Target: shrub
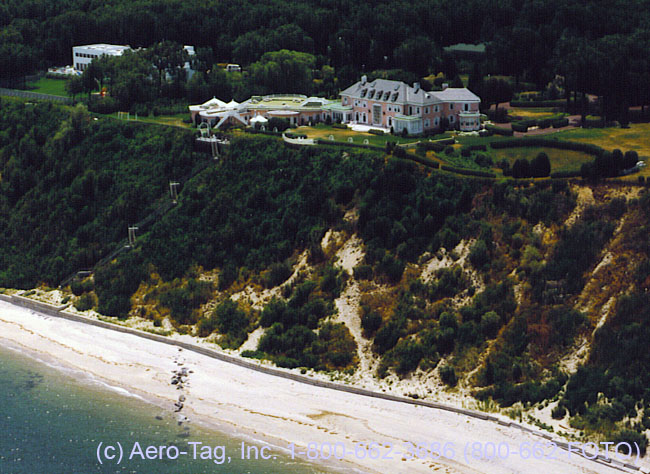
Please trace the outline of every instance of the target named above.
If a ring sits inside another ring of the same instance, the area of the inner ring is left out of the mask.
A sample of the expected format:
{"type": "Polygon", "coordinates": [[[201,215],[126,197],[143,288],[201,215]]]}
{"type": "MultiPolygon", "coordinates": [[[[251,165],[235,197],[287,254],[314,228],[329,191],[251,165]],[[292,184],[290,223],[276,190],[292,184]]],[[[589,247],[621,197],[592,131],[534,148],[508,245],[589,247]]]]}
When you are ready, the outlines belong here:
{"type": "Polygon", "coordinates": [[[71,283],[70,286],[72,292],[75,296],[79,296],[87,292],[92,291],[94,285],[91,279],[80,280],[75,278],[71,283]]]}
{"type": "Polygon", "coordinates": [[[578,170],[574,171],[564,171],[554,172],[550,174],[550,177],[554,179],[579,177],[581,176],[581,172],[578,170]]]}
{"type": "MultiPolygon", "coordinates": [[[[645,456],[648,444],[648,440],[645,434],[636,431],[625,429],[614,434],[612,441],[616,444],[626,442],[632,445],[632,449],[634,450],[634,443],[639,446],[641,456],[645,456]]],[[[625,451],[621,451],[625,454],[629,454],[625,451]]],[[[625,447],[622,448],[625,450],[625,447]]]]}
{"type": "Polygon", "coordinates": [[[237,279],[238,273],[237,269],[234,265],[230,264],[226,264],[221,271],[218,276],[218,289],[223,291],[231,286],[233,282],[237,279]]]}
{"type": "Polygon", "coordinates": [[[369,335],[373,335],[379,328],[381,326],[382,320],[381,316],[376,312],[370,311],[362,315],[361,322],[361,326],[365,333],[369,335]]]}
{"type": "Polygon", "coordinates": [[[497,313],[493,311],[489,311],[484,314],[481,318],[480,326],[482,332],[486,337],[491,339],[495,337],[501,325],[501,318],[497,313]]]}
{"type": "Polygon", "coordinates": [[[474,161],[476,164],[482,167],[488,168],[494,165],[492,158],[488,155],[483,153],[480,153],[475,156],[474,161]]]}
{"type": "Polygon", "coordinates": [[[369,128],[368,133],[376,135],[383,135],[386,133],[382,130],[376,129],[370,129],[369,128]]]}
{"type": "Polygon", "coordinates": [[[529,162],[525,159],[517,159],[514,164],[512,168],[512,178],[527,178],[531,177],[531,173],[530,166],[529,162]]]}
{"type": "Polygon", "coordinates": [[[286,262],[272,264],[269,269],[265,274],[263,278],[266,288],[272,288],[277,286],[283,283],[291,276],[292,272],[292,268],[289,263],[285,261],[286,262]]]}
{"type": "Polygon", "coordinates": [[[439,168],[446,171],[452,172],[463,175],[480,177],[489,178],[495,178],[495,175],[493,173],[475,170],[459,168],[454,167],[446,165],[443,165],[439,168]]]}
{"type": "Polygon", "coordinates": [[[419,152],[424,152],[429,151],[440,152],[444,151],[445,145],[439,142],[421,141],[416,146],[419,152]]]}
{"type": "Polygon", "coordinates": [[[217,306],[214,311],[212,316],[215,320],[216,326],[220,333],[228,336],[227,341],[227,346],[233,348],[237,348],[243,343],[246,338],[248,326],[250,322],[245,312],[241,310],[236,302],[230,299],[226,299],[217,306]]]}
{"type": "Polygon", "coordinates": [[[520,122],[513,122],[511,125],[512,130],[517,132],[526,133],[528,130],[528,125],[526,125],[520,122]]]}
{"type": "Polygon", "coordinates": [[[561,128],[569,125],[569,121],[568,118],[561,118],[563,119],[558,119],[553,121],[552,123],[552,127],[555,128],[561,128]]]}
{"type": "Polygon", "coordinates": [[[550,161],[547,154],[541,151],[530,163],[530,173],[532,177],[546,177],[550,175],[551,168],[550,161]]]}
{"type": "Polygon", "coordinates": [[[268,121],[267,128],[269,131],[273,131],[277,128],[277,132],[282,132],[289,128],[290,124],[288,120],[281,118],[273,117],[268,121]]]}
{"type": "Polygon", "coordinates": [[[446,155],[450,155],[454,154],[454,148],[451,146],[447,146],[444,151],[446,155]]]}
{"type": "Polygon", "coordinates": [[[482,240],[478,240],[472,247],[470,251],[469,258],[470,261],[475,268],[480,268],[489,261],[489,254],[488,249],[486,243],[482,240]]]}
{"type": "Polygon", "coordinates": [[[602,148],[592,144],[566,141],[539,137],[528,137],[522,138],[507,139],[491,142],[489,146],[495,149],[525,147],[545,147],[569,150],[578,151],[595,156],[601,155],[606,151],[602,148]]]}
{"type": "Polygon", "coordinates": [[[469,157],[471,154],[471,150],[468,148],[462,148],[461,151],[461,156],[465,157],[469,157]]]}
{"type": "Polygon", "coordinates": [[[441,379],[447,385],[452,387],[456,385],[458,380],[456,375],[455,370],[452,366],[448,365],[443,365],[445,366],[440,367],[439,371],[441,379]]]}
{"type": "Polygon", "coordinates": [[[512,136],[513,134],[513,130],[489,125],[485,125],[485,129],[490,131],[495,134],[499,135],[508,136],[512,136]]]}
{"type": "Polygon", "coordinates": [[[332,128],[343,129],[347,130],[348,128],[349,127],[345,124],[339,123],[332,123],[332,128]]]}
{"type": "Polygon", "coordinates": [[[96,299],[92,293],[84,293],[74,302],[74,306],[77,310],[82,311],[86,311],[92,309],[96,303],[96,299]]]}
{"type": "Polygon", "coordinates": [[[242,351],[240,355],[243,357],[257,359],[264,359],[266,355],[264,352],[257,350],[244,350],[246,351],[242,351]]]}
{"type": "Polygon", "coordinates": [[[487,146],[484,144],[480,144],[476,145],[473,145],[469,146],[469,150],[474,151],[487,151],[487,146]]]}
{"type": "Polygon", "coordinates": [[[200,319],[197,326],[198,334],[201,337],[206,337],[213,333],[217,329],[217,325],[216,318],[212,317],[205,317],[200,319]]]}
{"type": "Polygon", "coordinates": [[[415,370],[418,366],[424,354],[424,352],[421,344],[411,339],[407,339],[399,342],[392,351],[397,363],[396,372],[399,374],[406,374],[415,370]]]}
{"type": "Polygon", "coordinates": [[[566,409],[563,405],[559,404],[557,406],[552,409],[551,414],[552,418],[558,420],[560,420],[564,418],[566,414],[566,409]]]}
{"type": "Polygon", "coordinates": [[[373,275],[372,266],[364,264],[355,266],[353,271],[355,279],[360,280],[371,280],[373,275]]]}

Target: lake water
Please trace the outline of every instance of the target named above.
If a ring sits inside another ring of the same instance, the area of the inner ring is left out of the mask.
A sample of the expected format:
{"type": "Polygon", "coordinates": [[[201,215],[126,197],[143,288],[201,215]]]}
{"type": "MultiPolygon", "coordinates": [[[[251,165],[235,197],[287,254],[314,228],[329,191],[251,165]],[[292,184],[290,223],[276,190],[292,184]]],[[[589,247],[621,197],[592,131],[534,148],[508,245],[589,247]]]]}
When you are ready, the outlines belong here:
{"type": "Polygon", "coordinates": [[[50,474],[131,473],[198,474],[202,473],[257,474],[301,474],[335,472],[301,461],[293,461],[276,449],[267,448],[266,455],[274,455],[269,460],[241,459],[241,440],[253,447],[250,458],[266,444],[243,438],[239,439],[217,433],[191,423],[180,425],[173,412],[155,406],[116,387],[110,387],[85,375],[32,358],[0,345],[0,474],[50,474]],[[183,454],[176,455],[175,448],[146,450],[148,446],[176,446],[183,454]],[[101,441],[100,455],[116,456],[112,461],[102,456],[103,465],[97,459],[98,445],[101,441]],[[121,464],[115,464],[119,455],[118,441],[122,444],[123,456],[121,464]],[[148,459],[162,454],[166,459],[148,459]],[[115,446],[114,452],[108,446],[115,446]]]}

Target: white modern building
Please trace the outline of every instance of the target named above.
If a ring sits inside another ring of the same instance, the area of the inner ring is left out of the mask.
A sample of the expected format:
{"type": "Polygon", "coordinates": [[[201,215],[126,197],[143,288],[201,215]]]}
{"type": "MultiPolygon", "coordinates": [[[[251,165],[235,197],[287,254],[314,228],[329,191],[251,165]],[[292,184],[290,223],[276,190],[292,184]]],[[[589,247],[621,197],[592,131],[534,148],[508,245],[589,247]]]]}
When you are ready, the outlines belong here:
{"type": "Polygon", "coordinates": [[[97,58],[103,55],[116,56],[120,56],[127,50],[131,49],[129,46],[105,44],[94,44],[90,45],[76,46],[72,48],[74,69],[78,71],[83,71],[86,69],[93,59],[97,58]]]}

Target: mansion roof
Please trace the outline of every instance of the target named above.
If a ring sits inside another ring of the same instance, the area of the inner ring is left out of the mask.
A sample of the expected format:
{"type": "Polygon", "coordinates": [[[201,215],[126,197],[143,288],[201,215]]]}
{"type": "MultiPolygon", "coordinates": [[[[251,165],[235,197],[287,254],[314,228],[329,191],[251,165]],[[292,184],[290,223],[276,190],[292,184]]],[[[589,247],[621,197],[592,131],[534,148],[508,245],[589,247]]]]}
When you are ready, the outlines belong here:
{"type": "Polygon", "coordinates": [[[426,105],[438,104],[444,102],[453,102],[457,101],[470,102],[480,102],[480,98],[466,88],[447,88],[441,91],[433,91],[427,92],[420,88],[418,82],[412,86],[400,81],[381,79],[376,79],[371,82],[367,82],[363,76],[362,79],[341,92],[340,95],[344,96],[348,96],[354,99],[362,99],[401,104],[426,105]]]}

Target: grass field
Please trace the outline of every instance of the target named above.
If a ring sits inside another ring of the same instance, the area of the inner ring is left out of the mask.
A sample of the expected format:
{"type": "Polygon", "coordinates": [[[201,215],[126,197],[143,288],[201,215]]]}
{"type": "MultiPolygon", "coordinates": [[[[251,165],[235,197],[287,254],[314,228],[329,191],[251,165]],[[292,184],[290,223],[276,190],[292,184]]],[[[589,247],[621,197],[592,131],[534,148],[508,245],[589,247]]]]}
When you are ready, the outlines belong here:
{"type": "Polygon", "coordinates": [[[44,94],[67,97],[68,95],[65,89],[65,85],[68,81],[64,79],[53,79],[44,77],[35,82],[27,83],[27,88],[30,92],[34,92],[44,94]]]}
{"type": "Polygon", "coordinates": [[[610,151],[617,148],[624,152],[630,150],[635,150],[642,156],[650,157],[650,124],[646,123],[640,124],[632,124],[627,128],[603,128],[575,129],[559,132],[554,137],[565,140],[592,143],[610,151]]]}
{"type": "MultiPolygon", "coordinates": [[[[364,144],[364,140],[368,140],[368,145],[381,146],[385,146],[386,142],[395,142],[403,144],[417,142],[422,138],[406,138],[390,135],[376,135],[368,133],[356,132],[349,129],[339,129],[323,124],[319,124],[312,127],[302,126],[290,131],[297,133],[301,133],[306,135],[310,138],[318,138],[328,140],[330,136],[333,136],[335,141],[347,142],[351,137],[354,144],[364,144]]],[[[446,134],[436,135],[436,138],[444,138],[451,135],[446,134]]]]}
{"type": "Polygon", "coordinates": [[[578,171],[583,163],[590,162],[594,160],[593,156],[582,152],[552,148],[536,147],[523,147],[521,148],[510,148],[494,150],[490,153],[495,163],[505,159],[509,160],[511,167],[518,158],[526,158],[529,162],[541,152],[547,153],[551,164],[551,172],[566,171],[578,171]]]}
{"type": "Polygon", "coordinates": [[[530,108],[525,108],[513,107],[509,109],[509,115],[513,117],[524,119],[557,119],[562,118],[568,115],[568,114],[555,111],[555,109],[550,107],[530,108]]]}
{"type": "MultiPolygon", "coordinates": [[[[623,152],[634,150],[650,165],[650,124],[646,123],[640,124],[630,124],[629,128],[604,128],[576,129],[559,132],[555,136],[561,139],[579,142],[591,143],[599,146],[607,150],[619,149],[623,152]]],[[[639,172],[620,179],[628,181],[636,181],[639,176],[650,177],[650,167],[647,166],[639,172]]]]}

